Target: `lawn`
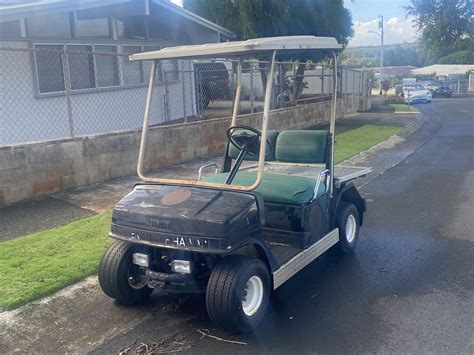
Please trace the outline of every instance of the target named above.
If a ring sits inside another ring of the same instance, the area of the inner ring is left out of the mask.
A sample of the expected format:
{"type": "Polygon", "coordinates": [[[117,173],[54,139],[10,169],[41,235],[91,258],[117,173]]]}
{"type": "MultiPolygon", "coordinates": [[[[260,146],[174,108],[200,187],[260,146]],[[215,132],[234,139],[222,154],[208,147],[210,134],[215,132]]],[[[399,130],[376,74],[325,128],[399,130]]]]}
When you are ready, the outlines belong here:
{"type": "Polygon", "coordinates": [[[394,126],[372,125],[365,125],[358,128],[336,135],[335,140],[335,163],[338,163],[351,157],[352,156],[364,151],[377,144],[400,132],[403,127],[394,126]]]}
{"type": "MultiPolygon", "coordinates": [[[[0,243],[0,309],[11,309],[54,292],[96,273],[101,256],[107,247],[113,240],[107,236],[110,227],[111,213],[107,212],[102,214],[82,219],[63,226],[17,238],[13,240],[0,243]]],[[[335,162],[340,162],[400,132],[402,127],[375,125],[367,125],[336,135],[335,162]]]]}
{"type": "Polygon", "coordinates": [[[395,112],[420,112],[417,108],[411,105],[401,104],[392,104],[388,105],[395,109],[395,112]]]}
{"type": "Polygon", "coordinates": [[[52,293],[57,290],[81,280],[88,276],[96,273],[101,255],[112,241],[108,236],[111,219],[111,212],[82,219],[60,227],[17,238],[13,240],[0,243],[0,309],[11,309],[33,300],[52,293]]]}

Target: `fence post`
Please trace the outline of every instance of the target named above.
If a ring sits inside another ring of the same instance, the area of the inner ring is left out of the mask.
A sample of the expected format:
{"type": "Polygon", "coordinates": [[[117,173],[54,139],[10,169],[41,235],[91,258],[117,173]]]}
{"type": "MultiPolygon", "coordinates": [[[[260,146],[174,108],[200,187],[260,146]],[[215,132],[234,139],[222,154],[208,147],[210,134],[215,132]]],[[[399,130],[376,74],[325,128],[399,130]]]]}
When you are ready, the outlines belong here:
{"type": "Polygon", "coordinates": [[[60,51],[62,64],[65,93],[67,109],[70,138],[75,136],[72,110],[72,106],[70,94],[71,90],[71,85],[68,61],[68,56],[66,50],[62,49],[60,51]]]}
{"type": "Polygon", "coordinates": [[[163,69],[163,74],[165,90],[165,119],[168,123],[170,120],[170,104],[169,100],[168,83],[168,71],[164,70],[163,69]]]}
{"type": "Polygon", "coordinates": [[[186,123],[188,122],[187,117],[186,110],[185,83],[185,75],[184,60],[181,61],[182,83],[182,94],[183,106],[183,110],[184,122],[186,123]]]}
{"type": "Polygon", "coordinates": [[[250,70],[250,97],[251,113],[254,113],[254,97],[255,95],[253,85],[253,65],[251,61],[249,66],[250,70]]]}
{"type": "Polygon", "coordinates": [[[356,71],[354,69],[352,72],[352,86],[351,90],[352,98],[352,110],[354,110],[355,102],[354,104],[355,98],[355,75],[356,71]]]}
{"type": "Polygon", "coordinates": [[[325,80],[324,71],[324,65],[322,65],[321,68],[321,94],[324,98],[324,84],[325,80]]]}

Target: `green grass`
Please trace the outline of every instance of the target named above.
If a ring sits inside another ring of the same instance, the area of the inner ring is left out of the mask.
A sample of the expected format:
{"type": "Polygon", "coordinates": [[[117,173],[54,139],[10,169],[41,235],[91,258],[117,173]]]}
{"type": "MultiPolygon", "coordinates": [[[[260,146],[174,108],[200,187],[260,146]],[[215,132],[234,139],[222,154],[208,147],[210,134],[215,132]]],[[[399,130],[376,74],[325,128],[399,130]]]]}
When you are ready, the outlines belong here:
{"type": "Polygon", "coordinates": [[[413,105],[399,104],[391,104],[388,106],[390,106],[395,109],[395,112],[420,112],[417,108],[412,106],[413,105]]]}
{"type": "MultiPolygon", "coordinates": [[[[108,236],[112,214],[109,212],[75,221],[64,226],[20,237],[13,240],[0,243],[0,309],[11,309],[54,292],[96,273],[100,258],[105,250],[112,241],[108,236]]],[[[340,162],[378,143],[401,131],[402,127],[375,125],[367,125],[336,135],[335,162],[340,162]]]]}
{"type": "Polygon", "coordinates": [[[338,134],[335,136],[335,163],[338,163],[351,157],[363,151],[364,151],[398,133],[402,130],[402,127],[395,126],[373,125],[365,125],[358,128],[338,134]]]}
{"type": "Polygon", "coordinates": [[[64,226],[36,233],[0,243],[0,309],[11,309],[38,298],[52,293],[57,290],[81,280],[97,272],[99,260],[104,251],[112,241],[108,236],[111,220],[111,212],[101,214],[76,221],[64,226]]]}

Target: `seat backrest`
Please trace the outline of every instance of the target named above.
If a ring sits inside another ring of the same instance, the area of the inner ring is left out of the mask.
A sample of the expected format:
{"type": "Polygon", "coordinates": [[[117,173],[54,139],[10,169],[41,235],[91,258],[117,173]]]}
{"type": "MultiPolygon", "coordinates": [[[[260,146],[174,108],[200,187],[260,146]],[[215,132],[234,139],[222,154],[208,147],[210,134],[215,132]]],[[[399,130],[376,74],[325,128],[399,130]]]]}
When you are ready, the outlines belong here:
{"type": "MultiPolygon", "coordinates": [[[[272,150],[265,160],[268,161],[274,161],[275,159],[275,149],[277,138],[279,134],[279,132],[274,130],[270,130],[268,131],[267,132],[267,138],[270,142],[272,146],[272,150]]],[[[238,148],[233,145],[234,144],[229,143],[228,154],[229,158],[234,159],[236,159],[239,153],[240,152],[238,148]]],[[[246,154],[244,160],[251,161],[258,161],[258,156],[251,154],[246,154]]]]}
{"type": "Polygon", "coordinates": [[[278,161],[296,163],[325,163],[328,138],[328,132],[323,130],[287,130],[279,133],[275,147],[275,159],[278,161]]]}

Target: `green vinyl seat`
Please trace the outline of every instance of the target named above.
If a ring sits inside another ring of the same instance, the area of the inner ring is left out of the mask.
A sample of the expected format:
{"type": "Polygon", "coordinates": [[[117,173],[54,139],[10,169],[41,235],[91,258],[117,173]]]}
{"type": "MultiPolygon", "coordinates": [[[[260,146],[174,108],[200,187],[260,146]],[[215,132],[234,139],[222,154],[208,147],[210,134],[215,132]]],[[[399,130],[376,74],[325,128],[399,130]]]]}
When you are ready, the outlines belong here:
{"type": "MultiPolygon", "coordinates": [[[[255,191],[261,194],[265,202],[282,204],[301,205],[308,203],[313,199],[314,191],[316,184],[316,176],[314,179],[309,177],[292,175],[269,173],[264,173],[261,184],[255,191]]],[[[239,171],[233,180],[232,185],[250,186],[255,182],[257,173],[249,171],[239,171]]],[[[202,181],[214,183],[224,183],[228,173],[221,173],[204,178],[202,181]]],[[[316,197],[323,195],[326,189],[323,180],[320,185],[318,193],[316,197]]]]}

